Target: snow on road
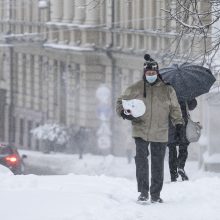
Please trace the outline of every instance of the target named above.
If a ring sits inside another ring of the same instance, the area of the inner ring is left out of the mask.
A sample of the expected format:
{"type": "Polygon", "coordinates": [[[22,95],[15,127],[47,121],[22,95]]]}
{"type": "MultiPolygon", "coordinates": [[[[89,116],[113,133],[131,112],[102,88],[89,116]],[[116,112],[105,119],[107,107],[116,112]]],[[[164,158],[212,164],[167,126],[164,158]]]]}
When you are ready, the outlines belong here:
{"type": "MultiPolygon", "coordinates": [[[[140,205],[135,202],[138,195],[136,191],[136,183],[135,178],[121,178],[114,175],[88,175],[70,174],[66,175],[42,176],[31,175],[15,176],[10,173],[0,171],[0,208],[1,212],[0,219],[5,220],[103,220],[185,220],[220,220],[220,211],[219,207],[220,201],[220,176],[213,173],[196,172],[195,166],[189,162],[188,165],[188,170],[193,167],[190,174],[191,180],[187,182],[168,183],[166,179],[161,196],[166,203],[160,204],[156,204],[140,205]]],[[[124,163],[127,170],[135,164],[127,165],[123,159],[120,164],[119,161],[114,168],[120,167],[120,173],[124,163]]],[[[90,161],[92,165],[93,157],[88,155],[86,162],[88,168],[90,161]]]]}

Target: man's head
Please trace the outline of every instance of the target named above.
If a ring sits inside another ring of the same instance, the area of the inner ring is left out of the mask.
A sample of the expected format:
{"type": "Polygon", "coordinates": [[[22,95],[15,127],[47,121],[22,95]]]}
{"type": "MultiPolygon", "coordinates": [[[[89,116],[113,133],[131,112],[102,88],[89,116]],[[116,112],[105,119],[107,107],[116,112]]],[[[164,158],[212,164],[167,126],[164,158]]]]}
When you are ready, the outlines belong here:
{"type": "Polygon", "coordinates": [[[144,59],[147,61],[144,64],[144,77],[148,83],[154,83],[156,81],[158,73],[158,63],[154,60],[151,58],[149,54],[145,54],[144,59]]]}
{"type": "Polygon", "coordinates": [[[144,68],[145,71],[149,70],[153,70],[158,71],[159,67],[157,62],[151,58],[149,54],[145,54],[144,59],[145,59],[144,68]]]}

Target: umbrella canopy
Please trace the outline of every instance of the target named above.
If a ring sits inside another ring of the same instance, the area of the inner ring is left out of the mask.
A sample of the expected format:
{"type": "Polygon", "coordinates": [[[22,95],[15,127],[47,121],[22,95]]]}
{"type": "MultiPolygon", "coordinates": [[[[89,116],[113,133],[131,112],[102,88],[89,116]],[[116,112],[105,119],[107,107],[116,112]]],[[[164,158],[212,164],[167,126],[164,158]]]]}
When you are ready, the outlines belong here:
{"type": "Polygon", "coordinates": [[[178,99],[184,101],[193,99],[198,96],[199,96],[208,92],[216,80],[211,71],[207,68],[198,65],[194,65],[186,63],[182,64],[183,65],[174,64],[170,67],[164,68],[160,70],[160,73],[162,77],[165,81],[170,83],[174,88],[176,92],[178,99]]]}

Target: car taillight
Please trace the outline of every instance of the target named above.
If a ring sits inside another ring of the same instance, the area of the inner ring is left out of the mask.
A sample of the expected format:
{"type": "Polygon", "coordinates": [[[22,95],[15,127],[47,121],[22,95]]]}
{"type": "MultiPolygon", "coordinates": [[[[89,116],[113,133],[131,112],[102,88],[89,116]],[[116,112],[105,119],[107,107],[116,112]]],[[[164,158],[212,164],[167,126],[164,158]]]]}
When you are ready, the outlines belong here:
{"type": "Polygon", "coordinates": [[[15,155],[11,155],[9,156],[8,156],[5,158],[6,162],[10,164],[14,164],[18,162],[18,157],[15,155]]]}

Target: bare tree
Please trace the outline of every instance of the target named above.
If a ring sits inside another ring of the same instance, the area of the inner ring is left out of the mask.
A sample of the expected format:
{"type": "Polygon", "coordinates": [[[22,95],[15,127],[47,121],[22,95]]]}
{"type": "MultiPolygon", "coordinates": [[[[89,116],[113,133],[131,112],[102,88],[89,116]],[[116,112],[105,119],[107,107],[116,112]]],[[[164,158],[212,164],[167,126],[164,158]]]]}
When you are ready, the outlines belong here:
{"type": "MultiPolygon", "coordinates": [[[[158,9],[156,10],[163,10],[166,14],[165,18],[163,17],[160,19],[166,19],[168,25],[172,26],[169,28],[167,28],[167,32],[172,34],[173,38],[170,38],[170,43],[172,46],[172,50],[170,45],[167,46],[167,49],[164,54],[164,57],[169,60],[170,63],[175,59],[183,61],[194,61],[199,62],[202,64],[206,64],[211,65],[214,58],[219,49],[220,43],[220,24],[218,28],[217,24],[220,18],[220,0],[167,0],[166,8],[158,9]],[[184,47],[184,51],[180,52],[181,51],[180,47],[184,47]]],[[[113,0],[91,0],[87,2],[87,6],[97,7],[107,1],[115,1],[113,0]]],[[[136,0],[122,0],[128,3],[136,0]]]]}
{"type": "Polygon", "coordinates": [[[181,41],[183,37],[187,37],[191,39],[191,48],[195,47],[200,45],[200,50],[198,55],[194,56],[189,52],[189,59],[194,60],[201,60],[203,64],[209,64],[210,65],[218,50],[220,45],[220,25],[218,28],[217,23],[220,17],[220,0],[213,0],[209,1],[205,0],[175,0],[170,3],[168,10],[164,9],[168,17],[171,21],[176,23],[176,31],[179,37],[178,40],[181,41]],[[172,4],[176,4],[174,8],[172,4]],[[202,44],[202,50],[201,48],[202,44]]]}

